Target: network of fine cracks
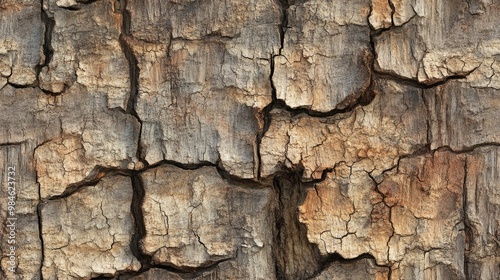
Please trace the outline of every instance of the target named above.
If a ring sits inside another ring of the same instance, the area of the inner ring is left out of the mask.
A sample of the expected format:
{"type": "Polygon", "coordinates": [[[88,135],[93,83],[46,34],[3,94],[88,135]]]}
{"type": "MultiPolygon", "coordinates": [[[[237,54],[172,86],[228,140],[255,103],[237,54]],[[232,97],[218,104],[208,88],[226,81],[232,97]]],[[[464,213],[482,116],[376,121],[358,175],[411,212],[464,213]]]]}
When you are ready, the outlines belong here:
{"type": "MultiPolygon", "coordinates": [[[[215,167],[223,179],[234,184],[250,188],[267,188],[272,180],[273,190],[277,199],[276,208],[274,212],[277,226],[276,239],[279,244],[280,230],[299,235],[304,245],[313,255],[318,266],[315,271],[310,273],[309,277],[315,277],[330,264],[337,262],[353,262],[362,259],[375,259],[372,255],[364,254],[352,259],[346,259],[338,254],[331,254],[325,257],[320,255],[316,247],[307,240],[307,234],[303,226],[296,224],[292,225],[300,229],[285,229],[284,215],[296,211],[284,204],[284,195],[278,182],[279,176],[284,176],[300,178],[303,170],[299,168],[283,170],[271,178],[261,178],[261,160],[260,148],[262,139],[268,130],[272,121],[270,113],[274,108],[288,111],[293,116],[304,114],[313,117],[322,118],[350,112],[356,108],[368,105],[376,97],[373,81],[377,79],[384,79],[391,80],[418,88],[427,89],[446,84],[451,80],[459,80],[465,78],[469,74],[448,76],[444,80],[429,84],[425,84],[391,73],[379,72],[374,65],[377,55],[374,44],[374,37],[394,27],[376,31],[372,29],[370,37],[372,56],[370,85],[360,98],[345,108],[322,112],[311,110],[307,108],[291,108],[282,100],[277,99],[273,78],[275,67],[274,63],[276,56],[280,56],[283,48],[287,29],[292,28],[288,25],[287,12],[290,5],[286,0],[280,1],[282,16],[280,28],[280,39],[281,45],[278,53],[269,57],[272,100],[262,111],[261,116],[264,124],[262,130],[256,135],[258,171],[257,180],[242,179],[232,175],[221,167],[221,164],[206,162],[188,165],[173,161],[166,160],[150,165],[143,159],[144,167],[137,170],[124,169],[96,166],[92,172],[85,180],[71,185],[61,195],[49,198],[51,200],[66,198],[83,189],[94,186],[99,183],[101,179],[109,175],[118,174],[130,177],[132,181],[133,193],[131,212],[134,218],[135,227],[131,245],[131,249],[135,257],[140,261],[142,266],[140,270],[135,272],[120,272],[113,276],[99,276],[94,279],[126,279],[139,274],[152,268],[159,268],[188,277],[196,277],[208,271],[214,270],[224,260],[214,263],[209,266],[195,269],[188,269],[154,264],[149,256],[142,252],[139,244],[146,234],[143,217],[141,209],[145,194],[143,184],[139,175],[148,170],[164,165],[171,165],[188,170],[193,170],[208,166],[215,167]]],[[[130,16],[126,8],[126,1],[120,1],[121,11],[123,18],[122,33],[120,37],[120,44],[129,63],[130,75],[130,95],[125,111],[136,118],[142,126],[142,122],[135,111],[135,105],[137,101],[140,69],[137,64],[137,59],[123,37],[130,34],[130,16]]],[[[479,144],[457,151],[445,146],[430,151],[430,144],[412,154],[400,156],[397,164],[386,170],[382,174],[399,167],[399,161],[404,158],[409,158],[445,150],[459,154],[471,152],[480,147],[495,146],[500,147],[500,143],[491,142],[479,144]]],[[[45,61],[43,65],[37,66],[38,72],[52,60],[51,33],[55,23],[53,19],[50,19],[42,7],[42,19],[45,24],[45,32],[43,50],[45,61]]],[[[311,188],[316,184],[324,181],[326,177],[334,169],[325,169],[321,178],[308,182],[297,182],[303,189],[298,188],[297,192],[302,192],[302,196],[295,203],[295,209],[303,202],[303,195],[304,189],[311,188]]],[[[40,195],[40,202],[37,213],[38,214],[40,238],[43,252],[42,220],[41,209],[45,201],[40,195]]],[[[275,260],[278,274],[282,279],[288,279],[282,262],[275,260]]],[[[141,145],[139,143],[137,152],[138,159],[142,156],[141,145]]],[[[279,251],[284,249],[278,245],[274,250],[279,251]]],[[[376,186],[382,183],[372,178],[376,186]]],[[[465,217],[466,231],[468,230],[467,217],[465,217]]],[[[389,2],[394,14],[394,6],[389,2]]],[[[389,272],[390,278],[391,268],[388,264],[389,272]]]]}

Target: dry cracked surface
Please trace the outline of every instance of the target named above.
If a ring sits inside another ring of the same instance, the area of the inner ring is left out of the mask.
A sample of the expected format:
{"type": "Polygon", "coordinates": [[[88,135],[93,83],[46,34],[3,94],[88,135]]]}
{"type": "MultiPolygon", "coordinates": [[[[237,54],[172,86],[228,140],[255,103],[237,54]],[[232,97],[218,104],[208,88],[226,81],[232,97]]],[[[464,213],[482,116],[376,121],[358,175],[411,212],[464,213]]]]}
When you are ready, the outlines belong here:
{"type": "Polygon", "coordinates": [[[1,279],[325,279],[467,279],[496,280],[500,274],[500,79],[499,1],[489,0],[267,0],[235,1],[153,0],[141,1],[115,0],[0,0],[0,171],[1,279]]]}

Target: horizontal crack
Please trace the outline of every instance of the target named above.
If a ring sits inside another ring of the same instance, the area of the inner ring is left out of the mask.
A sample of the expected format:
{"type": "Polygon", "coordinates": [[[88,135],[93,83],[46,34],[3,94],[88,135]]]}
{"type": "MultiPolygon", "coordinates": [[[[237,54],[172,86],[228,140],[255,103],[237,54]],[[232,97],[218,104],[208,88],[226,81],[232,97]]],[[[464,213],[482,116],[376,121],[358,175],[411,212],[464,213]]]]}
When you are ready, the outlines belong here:
{"type": "Polygon", "coordinates": [[[388,268],[390,272],[391,267],[388,265],[380,265],[376,263],[376,259],[371,255],[367,253],[362,254],[354,258],[345,258],[339,254],[337,253],[332,253],[334,254],[329,254],[327,258],[323,261],[322,265],[322,269],[315,274],[312,278],[316,277],[329,267],[331,265],[335,263],[346,264],[352,263],[363,260],[371,260],[373,261],[375,266],[380,267],[388,268]]]}
{"type": "Polygon", "coordinates": [[[134,272],[124,272],[118,273],[116,277],[104,278],[100,277],[94,279],[129,279],[132,277],[140,275],[149,271],[153,269],[158,269],[175,274],[181,277],[181,279],[197,279],[204,276],[208,274],[217,273],[216,271],[219,265],[224,262],[231,261],[233,258],[228,258],[213,262],[205,266],[197,267],[178,267],[171,265],[152,264],[142,268],[138,271],[134,272]]]}
{"type": "Polygon", "coordinates": [[[457,150],[452,149],[450,146],[441,146],[437,148],[432,150],[433,153],[437,151],[448,151],[457,154],[461,154],[473,152],[475,150],[479,148],[486,147],[500,147],[500,143],[494,142],[482,142],[484,143],[479,143],[474,145],[465,147],[461,149],[457,150]]]}

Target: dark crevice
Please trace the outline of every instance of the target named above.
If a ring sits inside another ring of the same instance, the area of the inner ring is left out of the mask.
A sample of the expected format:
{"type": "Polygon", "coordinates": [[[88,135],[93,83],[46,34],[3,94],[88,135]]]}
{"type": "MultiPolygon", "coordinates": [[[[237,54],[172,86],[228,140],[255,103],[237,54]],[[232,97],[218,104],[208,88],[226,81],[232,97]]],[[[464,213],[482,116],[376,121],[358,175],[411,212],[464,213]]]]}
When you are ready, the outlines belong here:
{"type": "Polygon", "coordinates": [[[286,0],[280,0],[279,4],[281,8],[282,15],[281,22],[278,26],[279,30],[280,42],[280,46],[277,54],[271,53],[269,60],[270,68],[269,80],[271,91],[271,95],[272,99],[270,104],[269,104],[261,111],[260,116],[263,121],[263,126],[261,130],[257,135],[256,140],[257,167],[257,179],[261,181],[261,172],[262,164],[260,148],[262,139],[269,128],[271,123],[271,112],[277,103],[277,99],[276,88],[274,84],[273,79],[275,68],[275,64],[274,60],[276,56],[281,55],[281,52],[284,46],[285,35],[287,27],[288,20],[287,19],[287,9],[290,7],[286,0]]]}
{"type": "Polygon", "coordinates": [[[136,156],[139,160],[144,161],[142,157],[143,152],[142,151],[141,139],[142,135],[143,123],[138,114],[136,110],[138,95],[139,85],[140,69],[138,66],[138,61],[133,51],[129,45],[126,41],[125,37],[130,35],[131,21],[131,17],[130,13],[127,9],[127,0],[119,1],[117,12],[121,12],[123,21],[122,22],[121,33],[119,37],[119,42],[126,59],[129,65],[130,93],[126,106],[126,112],[130,114],[136,118],[140,124],[138,139],[138,146],[136,156]]]}
{"type": "Polygon", "coordinates": [[[42,269],[45,258],[44,251],[44,242],[42,230],[43,228],[42,211],[43,205],[39,180],[37,171],[36,173],[35,171],[35,179],[38,186],[38,198],[37,213],[39,236],[41,247],[41,254],[40,267],[39,272],[40,270],[40,279],[44,279],[43,274],[43,269],[42,269]]]}
{"type": "Polygon", "coordinates": [[[48,66],[52,60],[54,54],[54,50],[52,46],[52,41],[53,31],[56,24],[55,20],[51,17],[48,14],[43,7],[43,3],[41,6],[41,19],[45,27],[44,36],[44,42],[42,46],[42,50],[44,57],[44,61],[35,68],[36,72],[37,86],[41,91],[47,95],[53,96],[57,96],[66,92],[69,86],[65,83],[61,92],[53,92],[49,90],[40,87],[40,74],[43,68],[48,66]]]}
{"type": "Polygon", "coordinates": [[[391,9],[391,26],[395,26],[394,21],[394,15],[396,11],[396,9],[392,1],[391,0],[387,0],[388,2],[388,4],[391,9]]]}
{"type": "Polygon", "coordinates": [[[274,178],[273,187],[275,195],[275,230],[273,250],[273,255],[275,266],[277,279],[291,280],[300,279],[307,279],[315,275],[321,270],[325,257],[322,257],[317,246],[309,242],[307,235],[307,227],[299,221],[299,214],[298,207],[303,204],[307,194],[307,184],[302,183],[300,179],[300,175],[295,172],[290,171],[279,174],[274,178]]]}
{"type": "Polygon", "coordinates": [[[197,163],[183,163],[175,161],[169,160],[163,160],[152,164],[146,164],[144,168],[140,169],[139,172],[143,172],[163,165],[170,165],[186,170],[195,170],[203,167],[210,166],[217,167],[217,165],[213,163],[206,161],[201,161],[197,163]]]}
{"type": "MultiPolygon", "coordinates": [[[[42,267],[45,259],[44,250],[44,242],[42,230],[43,229],[42,212],[43,203],[41,202],[39,202],[39,203],[37,206],[37,215],[38,223],[39,237],[41,245],[41,253],[40,272],[40,278],[44,280],[42,267]]],[[[41,197],[40,200],[41,201],[41,197]]]]}
{"type": "Polygon", "coordinates": [[[265,181],[256,181],[252,179],[244,179],[230,174],[229,172],[218,166],[216,166],[219,174],[221,178],[228,182],[232,185],[238,186],[244,188],[261,189],[265,187],[269,187],[265,181]]]}
{"type": "Polygon", "coordinates": [[[383,268],[388,268],[389,272],[389,276],[388,279],[390,279],[391,267],[387,265],[380,265],[376,264],[376,259],[371,255],[367,253],[359,255],[358,257],[352,258],[345,258],[341,256],[341,255],[337,253],[333,253],[326,257],[322,263],[322,265],[321,270],[316,273],[312,278],[318,276],[321,272],[325,270],[333,264],[351,264],[359,261],[366,260],[372,260],[375,265],[375,266],[383,268]]]}
{"type": "Polygon", "coordinates": [[[257,166],[258,166],[257,173],[257,179],[261,181],[261,174],[262,164],[261,153],[260,149],[263,137],[268,130],[270,126],[271,122],[271,112],[276,102],[276,89],[273,82],[274,68],[274,55],[271,55],[270,61],[270,76],[269,76],[272,98],[272,102],[269,104],[261,111],[260,116],[263,121],[263,125],[261,131],[257,134],[256,138],[256,142],[257,166]]]}
{"type": "Polygon", "coordinates": [[[61,92],[52,92],[52,91],[40,88],[41,91],[47,95],[53,96],[57,96],[62,94],[70,87],[66,84],[64,84],[62,89],[61,92]]]}
{"type": "Polygon", "coordinates": [[[87,5],[92,4],[101,0],[76,0],[77,3],[87,5]]]}
{"type": "Polygon", "coordinates": [[[9,82],[6,83],[14,88],[18,89],[22,89],[31,88],[38,89],[38,86],[33,84],[27,85],[22,85],[14,83],[13,83],[9,81],[9,82]]]}
{"type": "Polygon", "coordinates": [[[225,259],[216,261],[202,267],[195,267],[197,268],[189,267],[178,268],[170,265],[152,264],[145,267],[143,266],[139,271],[133,272],[123,272],[117,273],[116,277],[104,278],[95,278],[98,279],[110,279],[127,280],[131,278],[142,274],[152,269],[160,269],[166,272],[169,272],[178,276],[182,279],[197,279],[200,277],[202,277],[208,273],[212,273],[217,270],[218,266],[222,263],[227,261],[231,259],[225,259]]]}
{"type": "MultiPolygon", "coordinates": [[[[37,189],[38,191],[38,202],[36,211],[38,224],[38,228],[39,232],[38,231],[41,247],[41,255],[39,272],[40,274],[40,279],[44,279],[43,274],[43,266],[45,259],[44,250],[44,246],[43,231],[42,233],[43,228],[42,211],[43,205],[41,193],[41,189],[39,181],[39,177],[38,172],[34,172],[35,176],[35,181],[38,187],[37,189]]],[[[35,156],[35,153],[37,148],[41,146],[43,144],[39,144],[34,148],[32,157],[34,160],[35,156]]]]}
{"type": "Polygon", "coordinates": [[[145,255],[142,251],[140,247],[141,240],[145,239],[146,233],[146,229],[143,217],[142,207],[144,199],[145,193],[144,186],[141,178],[138,173],[134,173],[131,177],[133,192],[131,207],[131,213],[133,217],[134,221],[134,233],[132,237],[130,245],[132,254],[140,261],[141,265],[141,271],[149,268],[152,262],[151,260],[151,256],[145,255]]]}
{"type": "MultiPolygon", "coordinates": [[[[225,36],[221,35],[217,32],[216,32],[208,34],[204,35],[203,34],[201,38],[187,38],[178,36],[176,37],[171,37],[170,41],[173,42],[187,42],[185,43],[194,42],[205,43],[209,42],[214,43],[224,44],[224,42],[229,42],[234,39],[240,38],[240,34],[235,34],[234,37],[230,36],[225,36]]],[[[266,58],[255,58],[258,59],[262,59],[267,60],[266,58]]]]}
{"type": "Polygon", "coordinates": [[[0,147],[7,146],[13,146],[22,145],[28,142],[26,141],[22,141],[18,142],[8,142],[0,143],[0,147]]]}
{"type": "Polygon", "coordinates": [[[52,46],[52,35],[55,24],[55,20],[52,18],[48,16],[47,12],[43,9],[43,5],[42,4],[41,11],[41,18],[43,23],[45,27],[44,38],[44,42],[42,46],[43,53],[44,57],[44,59],[43,63],[37,66],[36,69],[37,76],[38,78],[39,74],[43,67],[47,66],[51,61],[54,53],[54,50],[52,46]]]}
{"type": "Polygon", "coordinates": [[[185,266],[179,267],[173,264],[167,263],[169,264],[153,264],[150,268],[158,268],[172,272],[178,274],[182,274],[189,277],[194,277],[198,276],[203,273],[212,271],[217,268],[217,266],[221,263],[231,260],[233,258],[225,258],[216,261],[212,261],[205,264],[197,267],[185,266]]]}
{"type": "Polygon", "coordinates": [[[279,4],[281,8],[282,15],[281,22],[279,26],[280,42],[280,46],[279,50],[278,55],[281,55],[281,53],[284,47],[285,38],[286,30],[289,28],[288,23],[288,15],[287,13],[290,6],[290,5],[287,0],[279,0],[279,4]]]}
{"type": "Polygon", "coordinates": [[[59,195],[49,197],[48,200],[52,200],[63,199],[68,197],[78,192],[84,188],[89,187],[96,186],[100,182],[102,178],[106,177],[108,175],[114,174],[118,174],[128,176],[135,171],[133,171],[126,169],[111,168],[103,167],[98,165],[94,167],[94,168],[87,176],[84,180],[74,183],[68,185],[64,192],[59,195]]]}
{"type": "Polygon", "coordinates": [[[473,239],[473,234],[469,216],[468,217],[467,206],[468,199],[467,186],[467,182],[468,178],[467,177],[468,161],[466,157],[464,165],[463,192],[463,197],[462,206],[464,226],[464,241],[465,245],[464,252],[464,271],[466,278],[473,275],[469,270],[469,256],[471,249],[472,244],[471,243],[473,239]]]}
{"type": "MultiPolygon", "coordinates": [[[[333,253],[335,254],[330,254],[327,258],[324,263],[325,266],[329,266],[332,263],[351,263],[362,260],[372,260],[376,263],[376,259],[371,255],[367,253],[359,255],[358,257],[352,258],[345,258],[340,255],[341,254],[333,253]]],[[[376,265],[381,267],[385,267],[387,266],[376,265]]]]}
{"type": "Polygon", "coordinates": [[[479,148],[486,147],[500,147],[500,143],[494,142],[484,142],[482,143],[481,143],[469,146],[466,146],[461,149],[457,150],[452,149],[450,146],[441,146],[437,148],[432,150],[432,152],[441,151],[448,151],[457,154],[463,154],[473,152],[477,149],[479,148]]]}
{"type": "MultiPolygon", "coordinates": [[[[302,177],[302,181],[306,186],[311,187],[315,184],[319,183],[325,180],[329,173],[330,173],[334,170],[338,163],[337,163],[331,168],[325,168],[322,172],[321,178],[317,179],[313,179],[305,181],[304,180],[302,177]]],[[[299,174],[303,174],[303,170],[301,170],[299,174]]]]}
{"type": "Polygon", "coordinates": [[[467,78],[467,76],[476,70],[480,66],[477,66],[471,70],[466,72],[462,74],[456,74],[448,76],[443,79],[438,80],[434,81],[430,81],[427,83],[423,83],[413,79],[401,76],[395,73],[388,73],[379,71],[374,69],[375,72],[382,78],[389,80],[394,80],[399,82],[403,84],[412,86],[416,88],[427,89],[435,88],[435,87],[443,85],[453,80],[461,80],[467,78]]]}
{"type": "Polygon", "coordinates": [[[352,112],[356,108],[361,106],[365,106],[371,103],[375,96],[373,93],[373,85],[371,81],[368,89],[364,92],[353,102],[349,102],[349,105],[341,109],[337,108],[326,112],[312,110],[306,107],[299,107],[293,108],[289,106],[282,100],[276,100],[274,104],[272,109],[280,109],[289,112],[292,117],[303,114],[312,117],[316,117],[320,118],[329,117],[336,115],[352,112]]]}
{"type": "Polygon", "coordinates": [[[66,7],[59,7],[65,10],[72,11],[79,11],[81,8],[78,6],[70,6],[66,7]]]}

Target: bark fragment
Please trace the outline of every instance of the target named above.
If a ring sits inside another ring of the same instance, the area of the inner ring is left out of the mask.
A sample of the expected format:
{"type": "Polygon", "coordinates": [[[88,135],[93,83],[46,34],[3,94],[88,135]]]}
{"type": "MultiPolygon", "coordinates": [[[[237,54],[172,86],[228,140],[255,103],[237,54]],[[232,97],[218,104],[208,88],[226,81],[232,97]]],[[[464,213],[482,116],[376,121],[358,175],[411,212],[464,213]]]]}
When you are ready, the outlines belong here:
{"type": "Polygon", "coordinates": [[[500,226],[498,102],[500,86],[499,2],[490,0],[322,0],[203,0],[99,0],[0,0],[0,165],[1,279],[411,279],[497,279],[500,272],[500,226]],[[9,165],[18,167],[16,238],[17,274],[9,273],[10,235],[8,209],[14,199],[8,197],[9,165]]]}
{"type": "Polygon", "coordinates": [[[290,167],[298,167],[303,168],[303,179],[320,179],[325,170],[333,169],[337,164],[344,162],[349,166],[356,164],[375,177],[396,164],[399,157],[420,150],[427,142],[427,119],[425,106],[419,89],[390,81],[379,81],[379,93],[371,103],[364,107],[357,107],[351,112],[330,117],[318,118],[310,117],[304,114],[291,117],[287,112],[276,110],[271,112],[271,124],[261,143],[262,173],[263,177],[271,175],[283,165],[290,167]]]}
{"type": "Polygon", "coordinates": [[[276,90],[276,97],[292,108],[305,108],[316,111],[327,112],[336,109],[341,109],[353,104],[368,87],[370,82],[370,70],[371,60],[369,28],[366,21],[369,11],[369,1],[358,0],[350,1],[348,6],[344,1],[329,0],[331,1],[309,1],[292,5],[287,10],[287,24],[284,35],[284,44],[280,56],[275,57],[275,71],[272,79],[276,90]]]}
{"type": "MultiPolygon", "coordinates": [[[[394,17],[394,24],[401,27],[388,30],[375,37],[375,51],[377,55],[376,64],[377,70],[417,81],[426,84],[433,84],[455,76],[466,76],[474,72],[479,67],[489,65],[494,58],[499,55],[498,40],[499,31],[495,19],[500,9],[498,2],[485,5],[480,15],[471,13],[470,1],[426,1],[404,0],[402,1],[392,1],[395,8],[394,17]]],[[[473,82],[477,83],[488,83],[489,79],[477,75],[473,82]]],[[[498,84],[496,76],[494,84],[498,84]]]]}
{"type": "Polygon", "coordinates": [[[139,77],[139,90],[136,108],[139,117],[144,123],[141,139],[142,155],[148,163],[154,164],[166,159],[186,164],[195,164],[203,162],[218,163],[233,175],[244,178],[256,178],[258,166],[256,138],[263,125],[260,115],[265,106],[271,102],[270,67],[269,57],[278,53],[279,45],[279,28],[280,11],[275,1],[257,0],[246,6],[234,1],[225,1],[222,6],[216,1],[207,1],[195,7],[191,2],[179,3],[175,1],[157,2],[131,2],[128,9],[131,15],[131,36],[127,40],[138,60],[138,66],[141,70],[139,77]]]}
{"type": "Polygon", "coordinates": [[[73,1],[62,1],[50,0],[44,2],[44,9],[48,16],[55,22],[51,43],[53,54],[51,61],[41,69],[39,77],[41,89],[56,94],[60,94],[76,83],[83,86],[90,92],[105,94],[107,98],[107,107],[112,108],[125,108],[130,94],[130,81],[128,65],[125,55],[121,50],[119,39],[121,31],[122,15],[114,10],[113,1],[97,1],[87,5],[83,5],[73,1]]]}
{"type": "Polygon", "coordinates": [[[104,177],[96,186],[90,186],[71,196],[61,199],[49,201],[43,204],[41,210],[44,261],[42,271],[44,279],[89,279],[99,276],[112,276],[121,271],[136,271],[140,269],[141,263],[131,254],[130,245],[134,222],[130,210],[130,205],[132,198],[132,187],[130,178],[119,175],[104,177]]]}
{"type": "Polygon", "coordinates": [[[446,145],[456,151],[466,150],[483,143],[500,143],[500,136],[498,124],[498,108],[500,108],[500,103],[497,97],[500,91],[492,88],[475,88],[463,81],[452,81],[425,91],[425,97],[430,113],[430,133],[431,149],[435,149],[446,145]]]}
{"type": "Polygon", "coordinates": [[[1,261],[1,267],[0,278],[5,279],[41,279],[40,269],[42,260],[42,244],[39,238],[40,234],[38,224],[37,206],[39,201],[38,190],[38,186],[36,182],[36,174],[32,164],[32,153],[29,152],[34,148],[29,143],[23,142],[24,143],[4,145],[0,146],[0,179],[2,196],[0,196],[0,204],[2,208],[0,212],[0,222],[2,226],[0,233],[0,239],[3,243],[0,245],[1,261]],[[13,206],[15,209],[9,210],[8,206],[13,206]],[[14,269],[15,273],[11,272],[10,268],[14,269]],[[14,182],[12,185],[7,182],[14,182]],[[14,257],[12,264],[11,257],[14,257]]]}
{"type": "Polygon", "coordinates": [[[466,192],[464,201],[465,205],[465,223],[468,228],[469,240],[468,247],[466,251],[467,275],[468,278],[487,279],[493,279],[500,274],[500,230],[500,192],[498,186],[500,170],[498,147],[484,147],[476,150],[467,156],[467,171],[465,183],[466,192]]]}
{"type": "Polygon", "coordinates": [[[0,2],[0,90],[7,82],[19,86],[27,86],[35,84],[37,79],[37,75],[36,66],[44,60],[42,50],[44,26],[42,22],[40,13],[41,9],[41,5],[40,1],[34,0],[17,1],[9,0],[0,2]]]}
{"type": "Polygon", "coordinates": [[[274,267],[271,261],[272,236],[271,193],[269,189],[247,189],[232,185],[221,178],[214,167],[204,167],[194,170],[184,170],[177,167],[164,165],[141,173],[145,195],[142,211],[146,228],[146,235],[141,242],[141,247],[144,254],[151,255],[154,263],[188,271],[198,267],[206,267],[221,261],[217,268],[218,273],[222,279],[231,278],[265,279],[274,274],[274,267]]]}

